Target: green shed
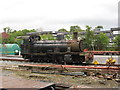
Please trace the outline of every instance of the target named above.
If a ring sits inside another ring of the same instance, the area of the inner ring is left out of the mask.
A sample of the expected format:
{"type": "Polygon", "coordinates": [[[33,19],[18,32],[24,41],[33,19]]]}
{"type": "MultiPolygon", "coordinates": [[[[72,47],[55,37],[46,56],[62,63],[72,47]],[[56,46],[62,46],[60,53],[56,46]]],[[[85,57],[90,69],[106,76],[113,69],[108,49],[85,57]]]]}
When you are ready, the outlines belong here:
{"type": "Polygon", "coordinates": [[[0,53],[3,55],[19,55],[19,53],[21,50],[19,46],[20,45],[14,44],[0,44],[0,53]]]}

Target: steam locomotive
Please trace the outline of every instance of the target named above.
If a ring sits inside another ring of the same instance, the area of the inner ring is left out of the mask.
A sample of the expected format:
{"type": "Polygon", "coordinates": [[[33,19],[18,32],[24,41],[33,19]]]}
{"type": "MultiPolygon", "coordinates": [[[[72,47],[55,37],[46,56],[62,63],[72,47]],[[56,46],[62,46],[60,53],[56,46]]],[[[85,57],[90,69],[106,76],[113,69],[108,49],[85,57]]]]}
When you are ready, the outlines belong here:
{"type": "MultiPolygon", "coordinates": [[[[40,34],[45,34],[46,32],[39,33],[37,32],[33,32],[31,33],[27,33],[27,35],[25,36],[18,37],[23,39],[23,41],[21,45],[21,54],[23,58],[28,59],[31,61],[38,62],[54,63],[63,64],[82,64],[84,61],[84,63],[88,63],[92,62],[93,58],[93,56],[91,54],[83,52],[83,48],[81,47],[83,47],[82,42],[83,44],[83,40],[79,40],[77,39],[78,33],[76,32],[73,33],[73,39],[71,40],[66,40],[64,39],[65,33],[55,33],[57,34],[56,36],[57,40],[41,40],[40,34]]],[[[51,34],[53,34],[52,32],[51,34]]]]}

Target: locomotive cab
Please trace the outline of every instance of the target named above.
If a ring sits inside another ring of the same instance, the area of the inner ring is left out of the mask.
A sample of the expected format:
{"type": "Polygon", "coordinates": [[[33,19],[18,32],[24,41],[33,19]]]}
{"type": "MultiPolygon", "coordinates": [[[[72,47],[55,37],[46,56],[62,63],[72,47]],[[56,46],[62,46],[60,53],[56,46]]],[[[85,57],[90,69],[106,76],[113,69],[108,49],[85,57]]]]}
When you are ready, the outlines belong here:
{"type": "Polygon", "coordinates": [[[41,39],[41,37],[37,35],[33,35],[29,37],[29,42],[31,42],[40,41],[41,39]]]}

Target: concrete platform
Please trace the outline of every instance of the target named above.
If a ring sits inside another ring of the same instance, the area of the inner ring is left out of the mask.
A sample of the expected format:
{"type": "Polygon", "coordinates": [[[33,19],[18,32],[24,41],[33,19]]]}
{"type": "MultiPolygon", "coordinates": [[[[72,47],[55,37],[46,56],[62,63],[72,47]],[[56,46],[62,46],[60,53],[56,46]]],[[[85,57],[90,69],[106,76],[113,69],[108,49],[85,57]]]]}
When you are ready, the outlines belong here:
{"type": "Polygon", "coordinates": [[[55,84],[51,83],[44,82],[38,81],[36,81],[24,79],[14,77],[6,76],[0,76],[0,79],[2,79],[1,83],[2,81],[2,83],[0,87],[1,88],[3,88],[9,90],[11,88],[15,89],[16,88],[27,88],[25,89],[29,88],[33,89],[36,90],[34,89],[39,90],[37,89],[41,90],[48,89],[49,90],[53,90],[50,88],[55,88],[55,84]]]}

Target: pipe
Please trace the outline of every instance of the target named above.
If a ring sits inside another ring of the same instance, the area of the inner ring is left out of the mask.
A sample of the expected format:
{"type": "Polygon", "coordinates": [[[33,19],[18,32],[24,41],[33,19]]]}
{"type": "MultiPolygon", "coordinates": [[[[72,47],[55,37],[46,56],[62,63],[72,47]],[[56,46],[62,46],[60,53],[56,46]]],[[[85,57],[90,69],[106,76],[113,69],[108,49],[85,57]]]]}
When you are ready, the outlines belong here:
{"type": "Polygon", "coordinates": [[[92,69],[105,69],[110,70],[111,69],[116,70],[120,70],[120,68],[118,67],[101,67],[93,66],[95,67],[91,66],[81,66],[67,65],[51,65],[47,64],[49,65],[45,65],[41,64],[43,65],[39,64],[38,65],[32,64],[25,64],[23,65],[19,65],[22,66],[26,66],[30,67],[28,66],[39,67],[50,67],[61,68],[59,67],[66,68],[79,68],[92,69]]]}

